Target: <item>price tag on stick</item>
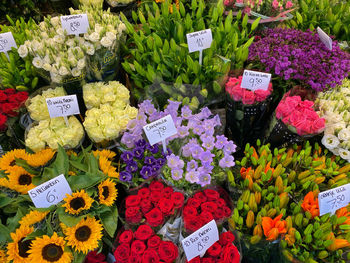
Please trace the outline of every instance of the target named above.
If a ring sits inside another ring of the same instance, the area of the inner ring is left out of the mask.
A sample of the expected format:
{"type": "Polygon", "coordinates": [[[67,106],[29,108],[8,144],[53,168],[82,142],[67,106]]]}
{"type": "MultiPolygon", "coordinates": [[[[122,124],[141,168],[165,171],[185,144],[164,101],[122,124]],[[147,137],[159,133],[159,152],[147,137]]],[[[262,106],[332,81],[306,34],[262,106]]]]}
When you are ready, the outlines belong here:
{"type": "Polygon", "coordinates": [[[12,34],[12,32],[8,32],[0,34],[0,52],[4,52],[7,58],[10,60],[7,52],[11,50],[12,47],[18,48],[17,47],[16,43],[12,34]]]}
{"type": "Polygon", "coordinates": [[[70,96],[55,97],[46,99],[46,103],[49,111],[50,118],[60,117],[64,117],[67,127],[69,126],[67,116],[73,115],[80,114],[79,106],[78,101],[76,95],[68,95],[70,96]]]}
{"type": "Polygon", "coordinates": [[[208,29],[204,30],[191,33],[186,34],[188,47],[190,53],[197,51],[200,51],[199,64],[202,65],[202,51],[205,49],[210,48],[212,41],[212,33],[211,29],[208,29]]]}
{"type": "Polygon", "coordinates": [[[28,194],[32,200],[36,208],[46,208],[56,204],[62,201],[66,196],[66,194],[72,194],[71,189],[66,179],[63,174],[62,174],[34,188],[28,192],[28,194]]]}
{"type": "Polygon", "coordinates": [[[267,73],[260,72],[248,70],[244,70],[241,86],[243,88],[248,89],[253,91],[258,90],[267,90],[270,82],[271,80],[271,74],[267,73]]]}
{"type": "Polygon", "coordinates": [[[326,47],[331,51],[332,49],[332,39],[319,27],[317,27],[317,32],[321,41],[322,42],[323,42],[326,47]]]}
{"type": "Polygon", "coordinates": [[[63,16],[60,17],[63,30],[66,30],[69,35],[77,35],[87,33],[89,26],[89,24],[87,14],[79,14],[75,15],[71,15],[63,16]]]}
{"type": "Polygon", "coordinates": [[[150,144],[151,145],[161,142],[163,143],[163,148],[164,154],[166,151],[166,145],[165,140],[170,137],[177,134],[177,130],[174,123],[172,118],[170,114],[158,120],[144,126],[143,129],[150,144]]]}
{"type": "Polygon", "coordinates": [[[210,248],[213,244],[219,240],[219,235],[217,226],[215,220],[212,220],[207,224],[202,227],[186,238],[182,240],[182,244],[184,251],[186,255],[187,261],[189,261],[198,256],[199,256],[203,257],[208,248],[210,248]]]}
{"type": "Polygon", "coordinates": [[[321,191],[318,195],[318,199],[320,212],[320,216],[321,216],[328,213],[334,214],[336,210],[341,209],[339,208],[346,207],[350,202],[350,184],[347,184],[342,186],[322,192],[321,191]]]}

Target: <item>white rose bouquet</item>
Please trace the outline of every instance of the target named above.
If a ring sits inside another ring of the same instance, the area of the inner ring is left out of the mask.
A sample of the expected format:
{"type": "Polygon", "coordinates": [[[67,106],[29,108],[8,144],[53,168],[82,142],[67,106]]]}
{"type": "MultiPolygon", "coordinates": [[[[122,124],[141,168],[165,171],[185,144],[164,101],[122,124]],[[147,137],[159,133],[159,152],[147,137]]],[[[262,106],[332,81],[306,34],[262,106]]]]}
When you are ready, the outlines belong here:
{"type": "Polygon", "coordinates": [[[68,118],[68,127],[66,124],[63,117],[56,118],[43,120],[31,127],[26,135],[25,143],[26,147],[28,147],[32,150],[36,152],[41,150],[48,146],[53,149],[58,149],[58,144],[66,148],[73,148],[77,147],[83,138],[84,134],[84,130],[83,127],[77,118],[73,116],[68,118]]]}
{"type": "Polygon", "coordinates": [[[319,93],[318,98],[316,102],[319,112],[318,111],[319,116],[325,118],[326,124],[324,132],[324,136],[322,140],[322,144],[336,155],[338,155],[342,158],[350,162],[350,114],[349,110],[350,100],[350,79],[345,79],[342,84],[331,90],[326,92],[319,93]]]}

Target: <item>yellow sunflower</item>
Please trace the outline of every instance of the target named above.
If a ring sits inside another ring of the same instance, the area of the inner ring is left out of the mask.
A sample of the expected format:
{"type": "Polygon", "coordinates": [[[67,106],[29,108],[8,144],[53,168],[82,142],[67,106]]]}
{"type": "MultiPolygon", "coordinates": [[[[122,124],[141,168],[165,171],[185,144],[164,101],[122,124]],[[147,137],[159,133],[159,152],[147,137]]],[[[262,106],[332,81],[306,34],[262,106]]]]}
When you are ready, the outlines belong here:
{"type": "Polygon", "coordinates": [[[3,187],[10,188],[9,185],[9,181],[5,178],[0,178],[0,187],[3,187]]]}
{"type": "Polygon", "coordinates": [[[117,197],[118,192],[116,188],[116,184],[112,181],[109,179],[108,179],[98,185],[100,205],[101,204],[103,204],[107,206],[112,206],[117,197]]]}
{"type": "Polygon", "coordinates": [[[35,186],[32,182],[33,175],[27,172],[24,168],[17,166],[16,166],[11,169],[9,176],[8,174],[10,188],[15,190],[23,194],[27,194],[27,192],[35,187],[35,186]]]}
{"type": "Polygon", "coordinates": [[[34,231],[34,227],[24,226],[20,226],[15,232],[10,234],[13,242],[9,243],[8,242],[7,250],[8,260],[13,260],[13,263],[23,263],[30,262],[32,261],[28,261],[29,252],[29,248],[31,244],[32,240],[28,240],[24,241],[25,238],[34,231]]]}
{"type": "Polygon", "coordinates": [[[100,222],[94,218],[87,217],[79,222],[75,227],[66,228],[65,232],[67,244],[72,247],[77,251],[85,253],[85,254],[92,250],[98,249],[98,244],[102,237],[102,232],[103,228],[100,222]]]}
{"type": "Polygon", "coordinates": [[[0,249],[0,263],[7,263],[8,262],[5,251],[0,249]]]}
{"type": "Polygon", "coordinates": [[[16,166],[16,162],[15,158],[20,159],[26,160],[28,156],[24,149],[16,149],[9,152],[8,152],[0,158],[0,170],[7,171],[5,172],[9,172],[16,166]]]}
{"type": "Polygon", "coordinates": [[[112,160],[116,155],[116,153],[112,151],[104,149],[100,151],[100,150],[93,151],[93,155],[97,158],[98,156],[103,157],[107,159],[112,160]]]}
{"type": "Polygon", "coordinates": [[[32,210],[34,211],[31,211],[23,217],[22,218],[19,222],[20,225],[25,225],[30,226],[35,224],[43,220],[49,212],[41,212],[36,210],[32,210]]]}
{"type": "Polygon", "coordinates": [[[48,149],[44,149],[34,154],[29,154],[26,160],[28,164],[29,165],[33,167],[39,167],[44,165],[50,161],[54,156],[55,155],[55,151],[50,148],[46,148],[48,149]]]}
{"type": "Polygon", "coordinates": [[[64,211],[74,215],[79,214],[81,211],[90,209],[91,206],[94,200],[91,198],[89,196],[84,190],[79,191],[81,192],[72,193],[72,195],[67,195],[67,197],[63,199],[65,203],[61,206],[66,208],[64,211]]]}
{"type": "Polygon", "coordinates": [[[109,176],[109,177],[118,178],[119,178],[119,174],[114,166],[112,166],[111,161],[110,161],[106,158],[102,156],[100,156],[99,159],[99,166],[103,173],[109,176]]]}
{"type": "Polygon", "coordinates": [[[72,253],[64,251],[65,246],[65,242],[63,237],[58,236],[56,232],[50,237],[45,235],[41,238],[36,238],[32,243],[30,250],[28,251],[29,255],[29,262],[46,263],[53,263],[51,262],[60,263],[70,263],[72,260],[72,253]]]}

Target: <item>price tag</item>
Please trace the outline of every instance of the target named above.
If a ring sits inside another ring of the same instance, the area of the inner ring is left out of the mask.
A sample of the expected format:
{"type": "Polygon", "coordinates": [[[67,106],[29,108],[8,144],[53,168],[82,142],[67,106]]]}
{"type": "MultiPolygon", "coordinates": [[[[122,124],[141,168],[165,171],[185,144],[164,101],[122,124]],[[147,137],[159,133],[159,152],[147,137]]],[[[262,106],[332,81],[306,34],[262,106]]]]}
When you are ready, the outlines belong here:
{"type": "Polygon", "coordinates": [[[216,242],[219,240],[219,235],[217,226],[215,220],[213,220],[201,228],[196,231],[192,234],[186,238],[182,240],[182,245],[188,261],[189,261],[198,256],[203,256],[207,250],[209,248],[216,242]]]}
{"type": "Polygon", "coordinates": [[[16,43],[12,34],[12,32],[8,32],[0,34],[0,52],[4,52],[7,58],[9,59],[9,55],[6,53],[11,50],[12,47],[18,48],[17,47],[16,43]]]}
{"type": "Polygon", "coordinates": [[[71,189],[66,179],[63,174],[62,174],[34,188],[28,192],[28,194],[32,200],[36,208],[46,208],[56,204],[62,201],[66,196],[66,194],[72,194],[71,189]]]}
{"type": "Polygon", "coordinates": [[[317,32],[321,41],[322,42],[323,42],[326,47],[331,51],[332,49],[332,39],[319,27],[317,27],[317,32]]]}
{"type": "Polygon", "coordinates": [[[88,19],[87,14],[79,14],[77,15],[72,15],[62,16],[60,17],[63,30],[66,30],[69,35],[77,35],[87,33],[89,27],[89,23],[88,19]]]}
{"type": "Polygon", "coordinates": [[[73,115],[80,114],[80,112],[78,102],[76,95],[68,95],[70,96],[55,97],[46,99],[46,101],[50,117],[51,118],[59,117],[63,117],[73,115]]]}
{"type": "Polygon", "coordinates": [[[253,91],[258,90],[267,90],[270,82],[271,80],[271,74],[248,70],[244,70],[243,77],[241,85],[242,88],[248,89],[253,91]]]}
{"type": "Polygon", "coordinates": [[[328,213],[334,214],[336,210],[341,209],[339,208],[346,207],[350,202],[350,184],[347,184],[342,186],[322,192],[321,191],[318,195],[318,199],[320,212],[320,216],[321,216],[328,213]]]}
{"type": "Polygon", "coordinates": [[[197,51],[199,51],[205,49],[210,48],[212,41],[212,33],[211,29],[207,29],[205,30],[199,31],[191,33],[186,34],[189,52],[191,53],[197,51]]]}
{"type": "Polygon", "coordinates": [[[172,136],[177,134],[177,130],[174,123],[172,118],[170,114],[158,120],[144,126],[143,129],[147,137],[150,144],[153,145],[162,141],[164,141],[168,138],[172,136]]]}

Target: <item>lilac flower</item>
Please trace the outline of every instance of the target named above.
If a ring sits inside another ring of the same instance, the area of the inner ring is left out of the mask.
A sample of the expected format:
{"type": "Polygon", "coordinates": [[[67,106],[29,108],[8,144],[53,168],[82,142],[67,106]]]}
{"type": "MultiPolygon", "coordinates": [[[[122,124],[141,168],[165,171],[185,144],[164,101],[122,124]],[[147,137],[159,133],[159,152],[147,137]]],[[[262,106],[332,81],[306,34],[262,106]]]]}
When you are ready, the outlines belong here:
{"type": "Polygon", "coordinates": [[[234,153],[236,150],[236,145],[232,142],[234,141],[228,141],[228,142],[224,147],[223,151],[225,152],[223,153],[229,154],[234,153]]]}
{"type": "Polygon", "coordinates": [[[202,108],[200,113],[196,114],[195,117],[200,120],[206,119],[212,115],[211,111],[206,107],[204,108],[202,108]]]}
{"type": "Polygon", "coordinates": [[[225,155],[219,162],[219,166],[222,168],[229,168],[234,166],[235,165],[233,156],[229,155],[225,155]]]}
{"type": "Polygon", "coordinates": [[[176,181],[180,180],[181,178],[182,180],[183,170],[181,169],[174,169],[172,170],[171,171],[172,179],[176,181]]]}
{"type": "Polygon", "coordinates": [[[127,163],[126,170],[127,171],[131,173],[135,173],[138,169],[138,167],[137,162],[133,161],[129,161],[131,162],[127,163]]]}
{"type": "Polygon", "coordinates": [[[143,147],[141,148],[145,149],[147,141],[146,143],[146,140],[142,139],[137,141],[136,141],[135,145],[138,147],[143,147]]]}
{"type": "Polygon", "coordinates": [[[162,156],[166,157],[172,154],[172,150],[169,148],[166,149],[167,151],[165,154],[162,148],[161,151],[162,156]]]}
{"type": "Polygon", "coordinates": [[[150,123],[151,122],[155,121],[163,117],[163,115],[159,112],[155,111],[157,112],[155,112],[151,115],[150,115],[148,119],[149,119],[150,123]]]}
{"type": "Polygon", "coordinates": [[[144,149],[140,147],[137,147],[132,150],[134,151],[132,151],[135,158],[141,160],[144,156],[144,149]]]}
{"type": "Polygon", "coordinates": [[[140,112],[139,112],[136,118],[136,119],[141,127],[142,126],[143,126],[147,124],[147,117],[144,113],[140,112]]]}
{"type": "Polygon", "coordinates": [[[152,176],[152,172],[151,167],[147,166],[143,166],[140,172],[140,176],[141,175],[143,179],[147,179],[152,176]]]}
{"type": "Polygon", "coordinates": [[[192,160],[188,162],[187,165],[186,169],[187,171],[194,170],[198,168],[198,164],[197,161],[193,160],[192,160]]]}
{"type": "Polygon", "coordinates": [[[219,114],[215,115],[213,119],[214,127],[219,126],[221,126],[221,120],[219,115],[217,115],[219,114]]]}
{"type": "Polygon", "coordinates": [[[187,126],[188,128],[193,129],[197,126],[201,125],[201,121],[200,121],[195,118],[190,118],[192,119],[189,119],[187,126]]]}
{"type": "Polygon", "coordinates": [[[169,112],[176,112],[177,114],[178,109],[181,104],[181,102],[176,101],[168,100],[169,104],[167,105],[166,110],[169,112]]]}
{"type": "Polygon", "coordinates": [[[120,175],[119,177],[120,181],[125,182],[130,182],[132,179],[132,174],[126,171],[122,171],[121,173],[120,171],[120,175]]]}
{"type": "Polygon", "coordinates": [[[139,105],[139,111],[144,112],[149,115],[153,114],[156,110],[154,106],[150,100],[145,100],[140,104],[139,105]]]}
{"type": "Polygon", "coordinates": [[[161,168],[165,163],[165,159],[163,158],[160,158],[156,159],[156,164],[160,166],[161,168]]]}
{"type": "Polygon", "coordinates": [[[121,158],[125,163],[129,163],[129,162],[133,161],[133,157],[134,157],[132,153],[133,152],[127,151],[126,151],[121,154],[121,158]]]}
{"type": "Polygon", "coordinates": [[[214,142],[215,140],[213,136],[205,136],[204,138],[203,136],[202,143],[203,141],[202,146],[208,150],[212,150],[214,147],[214,142]]]}
{"type": "Polygon", "coordinates": [[[197,183],[198,184],[202,186],[200,187],[203,187],[210,184],[211,182],[211,176],[208,174],[201,174],[199,175],[199,179],[197,183]]]}
{"type": "Polygon", "coordinates": [[[199,179],[199,173],[197,171],[193,170],[189,171],[188,171],[185,176],[186,181],[187,181],[191,183],[197,183],[199,179]]]}
{"type": "Polygon", "coordinates": [[[204,164],[204,165],[198,168],[197,171],[202,174],[211,174],[214,167],[215,166],[213,166],[210,164],[204,164]]]}
{"type": "Polygon", "coordinates": [[[152,156],[148,156],[150,157],[145,157],[144,164],[151,166],[156,163],[156,159],[152,156]]]}
{"type": "Polygon", "coordinates": [[[198,135],[200,135],[205,131],[203,127],[200,122],[198,124],[194,126],[192,130],[194,131],[192,132],[198,135]]]}
{"type": "Polygon", "coordinates": [[[186,105],[182,107],[181,110],[181,116],[186,119],[189,119],[192,115],[192,111],[189,107],[189,106],[186,105]]]}
{"type": "Polygon", "coordinates": [[[208,119],[203,121],[203,126],[205,134],[213,135],[214,133],[215,126],[214,119],[208,119]]]}
{"type": "Polygon", "coordinates": [[[151,145],[147,145],[147,149],[153,154],[154,154],[158,153],[159,149],[159,146],[156,144],[152,145],[151,147],[151,145]]]}
{"type": "Polygon", "coordinates": [[[125,146],[129,148],[133,148],[134,146],[135,137],[130,134],[131,133],[125,132],[122,137],[121,139],[121,143],[125,145],[125,146]]]}
{"type": "Polygon", "coordinates": [[[180,138],[184,138],[189,135],[189,128],[185,126],[181,126],[177,128],[177,131],[180,138]]]}
{"type": "Polygon", "coordinates": [[[185,157],[190,157],[191,155],[191,150],[192,144],[189,143],[185,144],[182,148],[182,155],[185,157]]]}
{"type": "Polygon", "coordinates": [[[228,140],[226,136],[222,135],[217,135],[216,138],[215,147],[218,149],[223,149],[223,148],[228,142],[228,140]]]}
{"type": "Polygon", "coordinates": [[[200,156],[199,158],[204,166],[204,164],[211,164],[212,160],[213,162],[213,158],[215,155],[210,152],[212,151],[206,150],[208,151],[203,151],[200,156]]]}
{"type": "Polygon", "coordinates": [[[127,130],[131,131],[132,132],[136,130],[139,126],[138,124],[139,124],[137,120],[135,119],[133,119],[129,121],[127,125],[127,130]]]}
{"type": "Polygon", "coordinates": [[[184,161],[180,159],[180,157],[179,156],[175,156],[174,154],[169,155],[171,156],[167,156],[167,164],[171,169],[182,168],[184,167],[184,161]]]}
{"type": "Polygon", "coordinates": [[[193,158],[198,159],[200,158],[200,156],[204,150],[203,149],[202,147],[198,145],[194,145],[191,149],[191,153],[193,157],[193,158]]]}

